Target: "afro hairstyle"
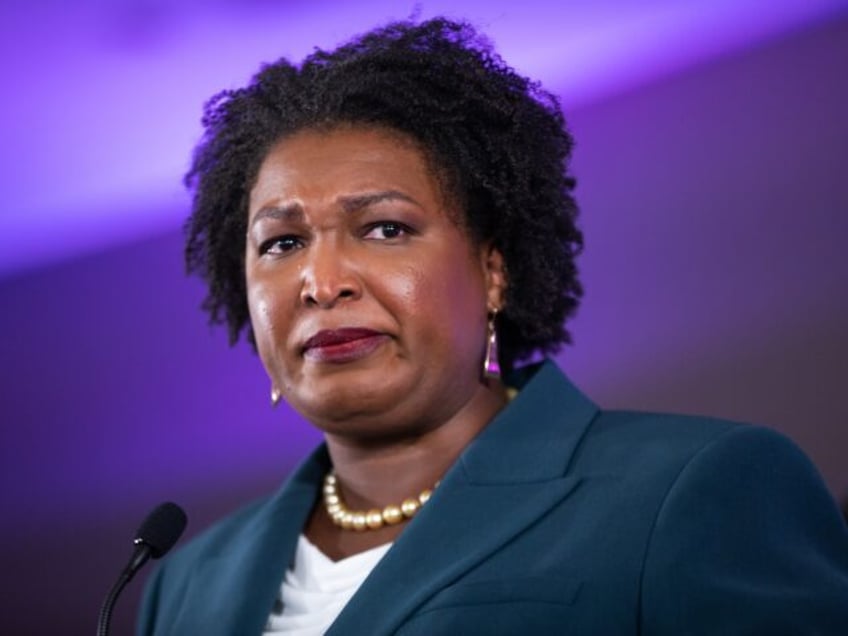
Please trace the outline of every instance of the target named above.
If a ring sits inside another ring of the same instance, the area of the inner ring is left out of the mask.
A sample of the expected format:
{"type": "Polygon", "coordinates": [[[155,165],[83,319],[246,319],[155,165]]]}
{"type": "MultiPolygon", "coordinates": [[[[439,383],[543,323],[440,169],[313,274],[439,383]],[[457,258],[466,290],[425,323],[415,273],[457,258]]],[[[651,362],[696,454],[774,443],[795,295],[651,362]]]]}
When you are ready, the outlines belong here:
{"type": "Polygon", "coordinates": [[[568,170],[573,141],[555,97],[505,64],[485,39],[466,23],[438,18],[422,22],[406,21],[390,23],[358,37],[332,51],[317,49],[297,66],[286,59],[264,66],[245,88],[220,92],[206,103],[202,121],[205,132],[195,150],[185,182],[193,194],[191,215],[186,223],[185,260],[189,273],[200,275],[208,287],[203,305],[213,324],[227,324],[231,344],[243,334],[255,345],[248,310],[244,265],[249,195],[262,161],[276,142],[300,130],[349,125],[390,129],[409,137],[425,154],[447,196],[455,205],[472,240],[492,243],[503,254],[508,280],[504,309],[497,316],[500,362],[505,369],[537,352],[552,353],[571,340],[565,321],[576,312],[582,292],[575,261],[584,243],[576,221],[578,210],[572,194],[575,183],[568,170]]]}

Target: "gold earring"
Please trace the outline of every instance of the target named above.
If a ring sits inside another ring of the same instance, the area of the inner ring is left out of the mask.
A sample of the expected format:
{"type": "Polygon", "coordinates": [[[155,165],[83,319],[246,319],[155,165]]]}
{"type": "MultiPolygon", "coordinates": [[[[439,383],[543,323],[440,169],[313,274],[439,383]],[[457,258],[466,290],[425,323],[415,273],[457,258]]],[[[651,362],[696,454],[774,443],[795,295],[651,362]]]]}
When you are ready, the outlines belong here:
{"type": "Polygon", "coordinates": [[[272,386],[270,395],[270,399],[272,407],[276,407],[281,400],[282,395],[280,390],[276,386],[272,386]]]}
{"type": "Polygon", "coordinates": [[[498,311],[494,309],[489,315],[487,331],[487,343],[485,359],[483,365],[484,378],[499,380],[501,377],[501,371],[498,359],[498,350],[497,335],[495,321],[498,311]]]}

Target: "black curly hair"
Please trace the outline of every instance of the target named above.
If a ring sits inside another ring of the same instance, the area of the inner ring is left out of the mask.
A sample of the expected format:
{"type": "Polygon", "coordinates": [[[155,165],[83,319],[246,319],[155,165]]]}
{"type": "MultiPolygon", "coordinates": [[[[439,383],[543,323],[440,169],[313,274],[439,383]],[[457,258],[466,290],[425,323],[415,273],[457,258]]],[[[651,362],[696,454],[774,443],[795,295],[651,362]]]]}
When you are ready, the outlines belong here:
{"type": "Polygon", "coordinates": [[[505,306],[498,318],[500,364],[507,368],[535,351],[552,352],[571,340],[564,323],[576,310],[582,291],[574,261],[584,242],[576,223],[577,207],[572,194],[575,183],[567,169],[573,142],[555,97],[507,66],[469,24],[439,18],[419,23],[408,21],[391,23],[359,37],[331,52],[316,49],[299,67],[284,59],[263,67],[246,88],[218,93],[205,106],[203,121],[205,131],[184,181],[193,192],[192,213],[186,224],[186,263],[189,272],[199,274],[209,286],[203,305],[213,324],[227,323],[231,344],[246,330],[249,341],[255,345],[249,319],[244,268],[248,197],[262,161],[276,141],[299,130],[344,125],[372,126],[397,130],[415,141],[428,158],[444,190],[466,217],[460,220],[474,241],[491,241],[504,256],[508,281],[505,306]]]}

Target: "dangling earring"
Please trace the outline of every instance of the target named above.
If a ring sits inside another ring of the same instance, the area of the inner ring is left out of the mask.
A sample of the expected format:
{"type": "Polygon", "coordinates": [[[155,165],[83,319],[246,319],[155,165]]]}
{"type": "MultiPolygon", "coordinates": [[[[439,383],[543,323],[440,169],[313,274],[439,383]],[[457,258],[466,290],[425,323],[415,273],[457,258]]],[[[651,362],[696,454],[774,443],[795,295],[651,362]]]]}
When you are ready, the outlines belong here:
{"type": "Polygon", "coordinates": [[[487,342],[486,353],[483,368],[484,377],[488,379],[500,380],[501,376],[501,371],[498,359],[498,347],[495,321],[498,311],[494,310],[489,314],[487,333],[487,342]]]}
{"type": "Polygon", "coordinates": [[[276,386],[272,386],[270,395],[270,399],[272,407],[276,407],[281,400],[281,392],[276,386]]]}

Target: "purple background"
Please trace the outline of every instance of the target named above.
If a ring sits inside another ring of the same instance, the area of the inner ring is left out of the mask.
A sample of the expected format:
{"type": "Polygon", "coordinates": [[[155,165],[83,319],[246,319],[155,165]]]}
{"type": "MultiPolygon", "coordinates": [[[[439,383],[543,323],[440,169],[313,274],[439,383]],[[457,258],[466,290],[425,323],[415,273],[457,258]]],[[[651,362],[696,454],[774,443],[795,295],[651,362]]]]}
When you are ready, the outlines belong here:
{"type": "MultiPolygon", "coordinates": [[[[25,13],[4,6],[4,85],[0,153],[4,205],[0,223],[0,422],[0,536],[5,556],[1,575],[3,633],[35,634],[93,632],[100,601],[127,557],[132,533],[147,510],[164,499],[178,501],[190,514],[190,535],[245,500],[273,489],[319,437],[286,408],[270,410],[265,374],[246,344],[228,350],[224,331],[207,328],[199,309],[201,285],[182,276],[179,226],[187,210],[177,184],[197,128],[200,103],[218,88],[242,84],[259,63],[285,53],[299,57],[314,43],[330,45],[389,16],[407,16],[376,1],[356,13],[339,3],[215,3],[201,13],[187,2],[179,12],[165,3],[90,2],[72,12],[56,3],[36,2],[25,13]]],[[[498,2],[464,12],[491,34],[506,58],[559,92],[578,144],[575,161],[587,248],[581,262],[588,295],[572,329],[577,343],[558,358],[569,375],[602,405],[703,413],[768,424],[794,438],[816,462],[834,496],[848,495],[846,380],[848,376],[848,79],[848,16],[844,2],[785,2],[643,3],[637,13],[626,2],[574,3],[571,13],[532,2],[518,11],[498,2]]],[[[136,581],[119,603],[113,633],[128,632],[142,584],[136,581]]],[[[425,17],[441,7],[425,4],[425,17]]]]}

